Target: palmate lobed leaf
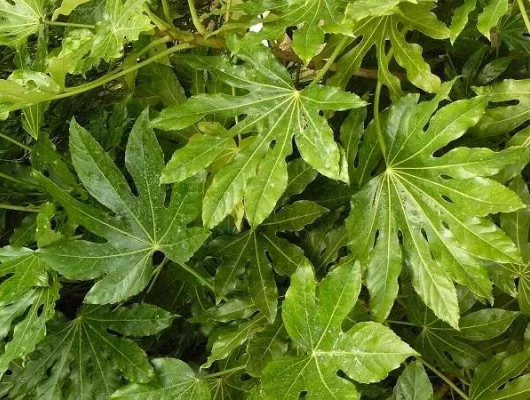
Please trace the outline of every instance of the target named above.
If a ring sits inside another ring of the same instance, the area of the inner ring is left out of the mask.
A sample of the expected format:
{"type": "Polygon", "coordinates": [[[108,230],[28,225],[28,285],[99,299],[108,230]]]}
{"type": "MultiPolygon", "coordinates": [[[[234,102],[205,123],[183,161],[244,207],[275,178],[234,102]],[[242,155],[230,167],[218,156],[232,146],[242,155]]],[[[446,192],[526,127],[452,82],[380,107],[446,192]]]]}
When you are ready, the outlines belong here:
{"type": "Polygon", "coordinates": [[[0,265],[0,276],[3,280],[0,286],[0,340],[3,345],[0,357],[0,377],[4,374],[12,362],[18,359],[24,359],[47,334],[46,323],[55,315],[55,303],[59,297],[59,290],[60,286],[56,274],[38,257],[37,253],[24,248],[18,250],[3,248],[7,255],[0,265]]]}
{"type": "Polygon", "coordinates": [[[190,399],[197,400],[206,400],[210,399],[210,393],[207,384],[199,378],[187,364],[180,360],[168,358],[156,358],[151,360],[157,377],[155,382],[130,384],[119,389],[111,396],[113,399],[126,400],[186,400],[190,399]]]}
{"type": "Polygon", "coordinates": [[[40,21],[45,15],[44,10],[48,0],[17,0],[15,1],[2,1],[0,4],[0,45],[5,46],[11,46],[15,47],[24,44],[28,37],[33,34],[37,33],[40,25],[40,21]]]}
{"type": "Polygon", "coordinates": [[[259,35],[265,37],[269,36],[273,37],[290,26],[300,26],[293,34],[293,51],[307,64],[319,53],[323,46],[326,33],[347,33],[347,27],[343,22],[345,9],[349,2],[345,0],[296,0],[287,2],[280,0],[262,0],[258,2],[248,1],[238,7],[251,15],[258,15],[267,11],[272,14],[265,21],[266,25],[264,34],[259,35]]]}
{"type": "Polygon", "coordinates": [[[248,282],[248,288],[251,298],[258,308],[272,323],[275,319],[277,311],[277,300],[278,294],[273,270],[282,275],[291,275],[302,262],[308,262],[301,249],[287,240],[278,236],[277,232],[300,231],[329,210],[312,202],[301,200],[282,208],[267,219],[259,230],[248,230],[236,236],[222,236],[215,239],[210,245],[213,256],[219,258],[222,262],[217,270],[214,285],[214,293],[220,299],[234,291],[241,276],[246,271],[248,282]]]}
{"type": "Polygon", "coordinates": [[[350,3],[346,11],[346,18],[355,21],[350,24],[352,36],[362,38],[339,59],[336,73],[326,82],[330,84],[345,87],[353,74],[359,71],[363,60],[370,49],[374,46],[378,64],[378,79],[389,89],[391,97],[396,100],[402,95],[400,80],[389,71],[389,64],[392,57],[406,70],[408,78],[412,84],[430,93],[435,93],[439,91],[441,82],[439,78],[431,72],[429,64],[423,59],[421,46],[415,43],[410,43],[405,40],[407,32],[411,30],[419,31],[428,36],[438,39],[449,38],[450,30],[436,16],[431,10],[436,3],[430,1],[414,2],[399,1],[385,2],[377,2],[380,7],[375,7],[368,1],[366,12],[359,12],[358,6],[363,1],[350,3]],[[387,51],[387,41],[391,46],[391,50],[387,51]]]}
{"type": "MultiPolygon", "coordinates": [[[[355,95],[336,88],[313,85],[297,91],[287,70],[275,60],[269,50],[262,46],[251,46],[246,42],[232,38],[228,41],[230,50],[246,63],[242,65],[234,65],[223,57],[192,57],[188,63],[197,69],[211,71],[221,80],[248,93],[241,96],[233,96],[222,94],[201,94],[190,98],[186,103],[165,109],[153,122],[154,127],[168,130],[185,128],[208,115],[232,117],[244,114],[246,118],[239,122],[226,135],[205,137],[203,141],[205,148],[212,157],[204,155],[194,169],[205,168],[215,159],[214,149],[221,151],[228,138],[241,134],[256,132],[224,168],[217,173],[204,198],[202,217],[205,227],[210,228],[218,225],[243,199],[247,218],[253,227],[259,225],[270,213],[285,190],[287,183],[287,165],[284,159],[292,153],[292,142],[293,136],[303,159],[319,172],[333,179],[348,180],[346,173],[341,167],[341,152],[333,137],[333,131],[319,111],[324,110],[342,110],[364,106],[365,102],[355,95]]],[[[163,176],[163,182],[172,182],[188,175],[174,172],[173,163],[183,165],[177,160],[181,157],[188,159],[189,147],[196,147],[198,142],[192,142],[175,153],[163,176]]]]}
{"type": "MultiPolygon", "coordinates": [[[[481,297],[491,299],[491,285],[483,259],[504,263],[521,263],[521,257],[516,247],[507,235],[486,217],[490,214],[514,211],[524,206],[515,193],[488,177],[498,174],[506,167],[526,156],[526,147],[512,147],[500,152],[494,152],[488,149],[458,147],[438,156],[433,155],[460,137],[483,116],[488,100],[482,97],[454,102],[441,109],[433,116],[440,102],[451,88],[451,83],[445,83],[441,92],[432,101],[419,103],[417,95],[407,95],[392,107],[382,129],[381,136],[386,148],[384,154],[385,170],[365,184],[352,198],[352,209],[347,221],[351,247],[366,269],[366,281],[371,297],[371,310],[376,319],[383,320],[388,316],[398,292],[398,278],[404,264],[411,271],[414,288],[428,307],[441,319],[457,329],[459,314],[454,280],[481,297]],[[374,212],[366,213],[366,207],[371,207],[374,212]]],[[[370,160],[366,159],[369,168],[373,168],[370,160]]]]}
{"type": "Polygon", "coordinates": [[[487,308],[469,312],[466,308],[473,306],[475,301],[467,305],[459,296],[459,304],[463,309],[461,313],[465,314],[459,321],[459,332],[438,318],[417,297],[408,299],[406,305],[406,313],[410,322],[421,329],[413,343],[414,349],[421,353],[423,358],[437,365],[443,370],[457,376],[462,376],[465,369],[472,369],[477,367],[479,363],[486,360],[488,356],[486,346],[480,344],[498,337],[506,332],[519,316],[519,312],[495,308],[487,308]]]}
{"type": "Polygon", "coordinates": [[[312,267],[308,262],[302,264],[293,276],[282,307],[282,317],[288,334],[300,349],[298,357],[286,357],[268,363],[263,373],[263,384],[266,396],[277,399],[298,399],[302,392],[315,399],[339,398],[344,399],[359,399],[355,386],[350,381],[338,376],[339,369],[353,380],[364,383],[377,382],[385,378],[390,371],[396,368],[408,357],[416,354],[413,350],[388,328],[382,325],[371,322],[358,323],[344,333],[341,328],[341,324],[355,304],[361,287],[361,272],[359,264],[350,258],[344,261],[325,277],[317,289],[312,267]]]}
{"type": "Polygon", "coordinates": [[[122,383],[122,379],[132,382],[142,383],[151,381],[155,374],[144,351],[132,340],[122,336],[143,336],[152,335],[168,327],[173,319],[173,315],[152,305],[144,304],[136,304],[113,311],[109,306],[97,306],[87,305],[80,309],[76,318],[70,321],[58,315],[50,325],[48,334],[45,340],[41,342],[29,359],[10,393],[14,396],[25,396],[42,399],[108,399],[122,383]]]}
{"type": "Polygon", "coordinates": [[[126,167],[133,179],[138,196],[133,193],[124,176],[92,136],[75,122],[71,124],[70,147],[74,166],[85,188],[104,206],[112,211],[114,215],[80,202],[66,193],[54,183],[41,175],[37,175],[43,186],[66,210],[71,218],[95,234],[107,239],[107,243],[96,243],[83,240],[56,244],[41,250],[40,255],[50,266],[69,279],[84,280],[100,278],[87,294],[85,301],[94,304],[104,304],[122,301],[138,293],[145,288],[151,277],[152,255],[159,250],[177,264],[185,263],[210,235],[201,227],[187,226],[199,215],[202,192],[203,178],[195,177],[173,186],[169,195],[166,187],[159,184],[160,174],[164,166],[163,155],[155,136],[148,123],[147,111],[138,118],[130,134],[125,155],[126,167]]]}

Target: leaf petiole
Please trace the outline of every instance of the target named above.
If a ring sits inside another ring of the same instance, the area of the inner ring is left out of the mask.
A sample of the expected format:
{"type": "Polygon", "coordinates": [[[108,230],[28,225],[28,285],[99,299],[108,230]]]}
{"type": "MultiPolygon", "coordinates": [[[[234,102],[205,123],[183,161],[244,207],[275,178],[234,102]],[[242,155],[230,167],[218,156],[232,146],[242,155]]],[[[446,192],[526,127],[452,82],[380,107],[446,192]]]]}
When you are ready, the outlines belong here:
{"type": "Polygon", "coordinates": [[[77,28],[95,29],[96,27],[95,25],[85,24],[81,24],[64,22],[41,20],[40,22],[45,25],[54,26],[77,28]]]}
{"type": "Polygon", "coordinates": [[[246,368],[246,364],[241,366],[235,367],[225,370],[219,372],[206,375],[201,377],[203,379],[208,379],[220,377],[222,376],[231,374],[238,371],[243,370],[246,368]]]}
{"type": "Polygon", "coordinates": [[[423,359],[421,358],[417,358],[417,360],[421,362],[423,364],[433,372],[441,379],[452,389],[458,394],[465,400],[469,400],[469,397],[449,379],[436,368],[432,365],[423,359]]]}

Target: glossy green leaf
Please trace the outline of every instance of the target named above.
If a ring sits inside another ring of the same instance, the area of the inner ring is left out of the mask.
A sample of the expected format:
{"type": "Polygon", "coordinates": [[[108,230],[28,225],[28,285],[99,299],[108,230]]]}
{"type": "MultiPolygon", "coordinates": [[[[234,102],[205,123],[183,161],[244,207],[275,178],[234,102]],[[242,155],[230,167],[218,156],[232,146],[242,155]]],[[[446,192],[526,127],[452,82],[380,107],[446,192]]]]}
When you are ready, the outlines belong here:
{"type": "MultiPolygon", "coordinates": [[[[352,32],[355,37],[363,37],[358,43],[341,57],[338,63],[337,73],[329,80],[329,84],[345,87],[352,75],[358,72],[366,55],[371,48],[375,46],[378,63],[378,79],[389,88],[392,98],[396,99],[401,95],[400,80],[389,72],[389,65],[391,57],[387,56],[386,43],[389,41],[396,60],[407,72],[408,79],[418,87],[428,92],[438,92],[440,88],[440,79],[431,72],[430,67],[423,59],[421,47],[417,44],[410,43],[405,40],[406,33],[410,30],[417,30],[429,36],[439,39],[447,38],[451,35],[449,29],[441,22],[437,18],[431,10],[432,2],[419,2],[415,4],[408,2],[380,2],[384,10],[391,5],[390,9],[379,14],[368,8],[367,14],[373,14],[354,22],[352,32]]],[[[346,17],[352,19],[356,19],[358,1],[349,5],[346,17]]]]}
{"type": "Polygon", "coordinates": [[[0,275],[3,279],[0,285],[0,342],[3,346],[0,356],[0,377],[9,367],[11,362],[25,357],[34,350],[35,346],[46,336],[46,324],[55,314],[55,303],[59,296],[59,285],[57,277],[45,263],[41,261],[36,253],[25,249],[20,255],[9,257],[0,264],[0,275]]]}
{"type": "Polygon", "coordinates": [[[109,306],[85,306],[78,313],[76,319],[68,320],[58,315],[50,325],[48,334],[27,361],[26,366],[11,392],[14,395],[23,395],[41,399],[84,398],[107,399],[121,385],[121,379],[142,384],[150,381],[156,376],[144,352],[133,340],[114,334],[140,336],[155,334],[170,325],[173,315],[153,306],[136,304],[132,306],[120,308],[118,312],[114,312],[109,306]]]}
{"type": "Polygon", "coordinates": [[[519,377],[529,363],[529,348],[523,351],[512,355],[501,353],[484,362],[477,367],[474,379],[472,380],[470,390],[470,399],[477,400],[494,400],[501,399],[520,400],[527,399],[530,393],[530,375],[526,374],[519,377]]]}
{"type": "Polygon", "coordinates": [[[63,275],[71,279],[85,280],[99,278],[85,298],[86,303],[105,304],[124,300],[138,293],[145,288],[151,277],[151,257],[157,251],[161,251],[171,260],[180,264],[185,263],[202,244],[209,234],[201,228],[189,225],[200,213],[199,199],[202,193],[202,182],[200,178],[193,178],[172,187],[169,205],[165,205],[167,187],[158,184],[163,166],[163,155],[144,113],[137,121],[130,134],[125,159],[127,169],[133,179],[138,196],[134,194],[121,172],[92,136],[75,122],[71,123],[71,151],[74,165],[86,189],[104,206],[114,212],[113,216],[102,210],[80,202],[67,194],[51,181],[42,176],[38,177],[42,184],[67,211],[72,219],[97,235],[107,239],[107,243],[96,243],[83,240],[67,243],[60,243],[43,249],[41,254],[50,265],[63,275]]]}
{"type": "Polygon", "coordinates": [[[488,109],[484,115],[473,129],[474,133],[482,137],[486,137],[509,133],[529,120],[528,109],[530,106],[530,98],[527,94],[530,84],[530,80],[514,80],[508,79],[490,86],[482,87],[474,87],[476,93],[487,97],[489,101],[493,103],[492,107],[488,109]],[[514,102],[518,103],[514,105],[504,105],[496,106],[495,103],[514,102]]]}
{"type": "Polygon", "coordinates": [[[426,359],[439,365],[443,370],[448,371],[458,376],[462,373],[461,368],[474,368],[488,357],[486,351],[478,342],[494,339],[507,331],[519,314],[518,312],[509,311],[501,309],[484,309],[468,313],[461,318],[459,331],[452,328],[447,324],[434,316],[432,312],[419,302],[411,299],[407,304],[407,314],[411,322],[422,329],[414,341],[414,347],[426,359]]]}
{"type": "Polygon", "coordinates": [[[344,333],[341,329],[341,324],[357,300],[361,285],[360,265],[349,259],[341,264],[324,279],[317,288],[312,268],[308,263],[301,265],[293,276],[283,306],[282,318],[289,336],[301,349],[299,356],[269,362],[264,370],[263,383],[266,394],[271,398],[298,399],[302,391],[315,399],[339,398],[344,399],[358,399],[358,394],[353,383],[336,375],[339,369],[352,379],[362,383],[376,382],[385,378],[390,371],[396,368],[408,357],[416,353],[389,329],[376,323],[366,322],[357,324],[344,333]]]}
{"type": "MultiPolygon", "coordinates": [[[[241,96],[232,96],[221,94],[202,94],[191,97],[185,104],[165,109],[153,123],[155,127],[163,129],[181,129],[211,114],[231,118],[245,113],[246,117],[230,130],[231,136],[257,131],[247,145],[223,168],[217,173],[205,196],[202,215],[205,226],[211,228],[219,224],[235,207],[240,201],[244,200],[247,218],[252,226],[257,226],[271,213],[287,186],[287,171],[285,159],[292,151],[291,143],[294,136],[298,149],[305,161],[318,171],[334,179],[346,179],[340,165],[340,149],[333,139],[333,133],[326,120],[319,114],[319,110],[341,110],[360,107],[366,104],[355,95],[332,87],[310,86],[302,90],[297,90],[285,68],[278,63],[265,48],[250,46],[243,41],[231,40],[230,49],[246,64],[237,66],[220,57],[194,57],[189,60],[191,67],[212,71],[220,79],[228,84],[249,92],[241,96]]],[[[192,151],[185,148],[177,152],[176,158],[192,151]]],[[[211,158],[203,159],[203,166],[207,165],[211,158]]],[[[223,140],[217,139],[219,143],[224,144],[223,140]]]]}
{"type": "Polygon", "coordinates": [[[396,400],[429,400],[433,398],[433,388],[428,376],[421,362],[415,361],[408,365],[398,379],[394,391],[396,400]]]}
{"type": "Polygon", "coordinates": [[[51,100],[60,90],[60,85],[44,73],[27,70],[16,70],[6,79],[0,80],[0,120],[6,118],[8,112],[22,108],[27,107],[51,100]]]}
{"type": "Polygon", "coordinates": [[[271,323],[275,320],[277,309],[277,300],[278,294],[274,278],[273,269],[280,274],[292,274],[301,263],[306,260],[301,249],[284,239],[277,236],[277,232],[290,231],[299,231],[325,213],[328,210],[312,202],[300,201],[283,207],[276,213],[270,216],[263,224],[264,229],[257,231],[246,231],[236,236],[219,237],[211,243],[213,254],[222,261],[217,271],[214,284],[214,290],[218,298],[222,298],[234,290],[242,274],[246,271],[249,284],[248,288],[253,301],[263,314],[268,318],[271,323]]]}
{"type": "Polygon", "coordinates": [[[11,46],[16,47],[24,44],[29,36],[38,32],[41,20],[45,14],[44,10],[47,2],[44,0],[17,0],[15,1],[3,1],[0,4],[0,45],[5,46],[11,46]]]}
{"type": "Polygon", "coordinates": [[[309,63],[313,57],[319,53],[324,43],[325,33],[334,33],[345,32],[347,28],[343,24],[343,18],[344,10],[349,2],[342,0],[298,0],[292,1],[287,4],[281,0],[267,0],[258,2],[247,1],[241,8],[254,16],[265,11],[270,11],[273,15],[277,15],[277,18],[270,18],[271,22],[267,26],[267,28],[272,27],[271,33],[283,30],[288,27],[297,25],[300,27],[293,33],[293,48],[296,54],[302,59],[305,64],[309,63]]]}
{"type": "Polygon", "coordinates": [[[151,361],[156,374],[156,378],[155,382],[149,383],[144,383],[130,384],[118,390],[111,396],[114,399],[133,400],[152,400],[156,399],[163,400],[189,400],[187,399],[205,400],[210,399],[209,391],[205,382],[201,380],[187,364],[180,360],[169,358],[156,358],[151,361]]]}
{"type": "Polygon", "coordinates": [[[485,36],[490,40],[490,31],[493,27],[497,25],[501,17],[508,12],[509,4],[509,0],[489,0],[488,3],[481,13],[478,18],[477,25],[477,29],[485,36]]]}
{"type": "MultiPolygon", "coordinates": [[[[429,102],[418,103],[418,96],[407,95],[392,107],[381,131],[386,149],[384,156],[386,166],[384,170],[365,184],[352,198],[352,209],[347,221],[351,247],[367,270],[366,282],[371,296],[371,308],[376,319],[383,320],[388,316],[398,292],[398,278],[405,263],[410,269],[415,290],[438,317],[457,328],[459,313],[453,280],[465,286],[481,297],[491,298],[491,285],[483,259],[504,263],[520,263],[521,259],[516,246],[496,225],[486,218],[490,214],[517,210],[523,206],[516,194],[488,177],[497,174],[524,154],[524,150],[518,147],[496,153],[486,149],[455,148],[439,156],[434,153],[460,137],[483,116],[486,105],[485,98],[458,101],[444,107],[433,116],[438,105],[450,88],[451,84],[445,84],[443,92],[429,102]],[[365,213],[366,204],[371,204],[372,213],[365,213]]],[[[372,166],[367,159],[367,168],[372,166]]]]}

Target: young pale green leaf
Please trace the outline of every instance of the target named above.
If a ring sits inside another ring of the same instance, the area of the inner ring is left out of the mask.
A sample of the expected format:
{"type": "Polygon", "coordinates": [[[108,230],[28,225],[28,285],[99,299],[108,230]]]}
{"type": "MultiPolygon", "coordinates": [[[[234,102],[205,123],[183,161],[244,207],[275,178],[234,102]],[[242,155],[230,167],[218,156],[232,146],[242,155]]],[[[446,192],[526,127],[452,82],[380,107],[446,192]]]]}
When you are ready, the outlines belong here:
{"type": "Polygon", "coordinates": [[[130,382],[143,383],[151,381],[155,375],[145,353],[134,341],[109,332],[110,331],[125,335],[145,336],[158,332],[170,325],[173,315],[154,306],[145,304],[119,308],[119,312],[113,312],[109,306],[86,306],[81,309],[75,319],[70,321],[58,317],[50,324],[48,335],[31,355],[11,392],[15,396],[28,396],[32,398],[50,399],[63,398],[109,398],[125,379],[130,382]]]}
{"type": "Polygon", "coordinates": [[[209,236],[201,227],[187,227],[199,215],[203,181],[196,177],[173,186],[170,199],[166,207],[166,187],[159,185],[160,175],[164,166],[163,155],[155,136],[148,124],[146,112],[137,121],[130,134],[125,155],[126,167],[133,179],[138,195],[134,195],[124,176],[92,136],[75,122],[71,124],[70,147],[75,168],[86,189],[104,206],[111,210],[115,216],[76,200],[67,194],[49,179],[40,175],[39,179],[43,186],[67,211],[72,219],[97,235],[107,239],[107,243],[95,243],[82,240],[58,244],[42,249],[41,255],[55,269],[68,278],[82,280],[100,278],[87,294],[85,301],[94,304],[104,304],[122,301],[138,293],[145,288],[151,277],[151,258],[156,251],[160,251],[177,264],[185,263],[209,236]]]}
{"type": "Polygon", "coordinates": [[[2,280],[0,287],[0,343],[2,343],[2,351],[0,355],[0,376],[2,376],[9,367],[11,362],[25,357],[34,350],[35,346],[46,336],[46,323],[55,315],[55,303],[59,296],[59,285],[56,274],[50,272],[48,266],[41,261],[36,252],[25,252],[17,256],[10,257],[0,264],[0,276],[2,280]]]}
{"type": "Polygon", "coordinates": [[[251,15],[257,15],[267,11],[272,12],[272,18],[263,20],[266,24],[265,33],[259,36],[265,37],[274,35],[290,26],[298,26],[293,35],[293,49],[304,63],[308,64],[314,56],[318,54],[324,45],[325,33],[345,33],[347,28],[343,24],[344,9],[349,2],[342,0],[294,0],[286,4],[283,0],[267,0],[258,2],[248,1],[243,5],[239,7],[251,15]]]}
{"type": "Polygon", "coordinates": [[[91,0],[62,0],[61,5],[54,12],[52,16],[52,20],[56,20],[60,15],[70,15],[71,12],[77,7],[91,0]]]}
{"type": "Polygon", "coordinates": [[[464,0],[464,3],[457,8],[456,9],[453,14],[450,29],[450,38],[453,45],[457,38],[462,32],[468,22],[469,14],[475,9],[477,0],[464,0]]]}
{"type": "Polygon", "coordinates": [[[429,400],[433,398],[433,388],[428,376],[421,362],[415,361],[408,365],[398,379],[394,389],[395,399],[398,400],[429,400]]]}
{"type": "Polygon", "coordinates": [[[211,164],[226,150],[234,146],[233,134],[217,124],[213,124],[206,129],[205,134],[198,134],[191,137],[187,145],[175,151],[163,171],[161,177],[161,183],[165,183],[180,182],[199,173],[205,169],[211,164]]]}
{"type": "Polygon", "coordinates": [[[156,374],[156,381],[148,383],[136,383],[127,385],[114,392],[111,397],[112,399],[127,400],[186,400],[190,399],[197,400],[206,400],[210,399],[210,392],[206,383],[198,377],[192,369],[187,364],[180,360],[171,358],[156,358],[151,361],[156,374]]]}
{"type": "MultiPolygon", "coordinates": [[[[155,127],[163,129],[181,129],[211,114],[223,117],[233,117],[243,114],[247,116],[230,130],[231,136],[258,131],[228,164],[217,173],[205,196],[202,215],[205,226],[211,228],[219,224],[243,199],[248,220],[252,226],[257,226],[268,216],[287,187],[287,170],[285,158],[292,153],[292,144],[293,135],[303,159],[316,170],[333,179],[346,179],[340,165],[341,156],[339,148],[333,138],[333,132],[324,117],[319,114],[319,110],[342,110],[364,106],[364,102],[355,95],[333,87],[311,86],[299,91],[295,87],[287,70],[275,60],[270,51],[261,46],[251,46],[242,40],[230,39],[229,48],[240,58],[245,61],[245,65],[234,65],[223,57],[191,57],[188,63],[194,68],[213,72],[219,79],[232,86],[242,89],[249,93],[241,96],[231,96],[223,94],[201,94],[192,97],[184,104],[165,109],[153,123],[155,127]]],[[[183,165],[184,159],[196,149],[186,150],[187,146],[179,150],[170,164],[164,178],[166,182],[174,164],[183,165]]],[[[192,163],[192,167],[207,166],[215,154],[208,152],[211,157],[206,157],[204,150],[198,149],[199,164],[192,163]]],[[[222,145],[229,139],[218,138],[218,142],[222,145]]],[[[182,175],[177,173],[175,177],[181,179],[182,175]]],[[[192,142],[188,146],[197,147],[192,142]]]]}
{"type": "Polygon", "coordinates": [[[38,32],[40,26],[40,22],[45,16],[45,11],[46,0],[15,0],[13,1],[2,1],[0,4],[0,45],[5,46],[10,46],[15,47],[24,45],[29,36],[38,32]]]}
{"type": "Polygon", "coordinates": [[[478,18],[477,25],[477,29],[485,36],[489,39],[491,39],[490,34],[490,30],[497,25],[502,17],[508,12],[509,6],[509,0],[489,0],[487,5],[480,14],[478,18]]]}
{"type": "MultiPolygon", "coordinates": [[[[406,42],[405,35],[410,30],[417,30],[433,38],[442,39],[449,37],[450,31],[435,15],[431,10],[433,2],[420,2],[416,3],[392,1],[382,5],[384,12],[373,14],[357,21],[356,6],[359,2],[350,4],[348,8],[351,12],[345,17],[355,21],[352,28],[352,34],[356,37],[363,37],[358,43],[341,57],[338,63],[337,73],[330,79],[329,83],[342,87],[346,86],[352,75],[359,71],[363,60],[370,49],[375,46],[378,63],[378,78],[390,91],[391,97],[395,100],[401,96],[400,80],[389,72],[390,57],[386,54],[386,44],[389,39],[396,60],[407,72],[408,79],[418,87],[428,92],[438,92],[440,88],[440,79],[430,72],[430,67],[423,59],[420,45],[406,42]],[[387,10],[386,6],[394,5],[387,10]]],[[[374,10],[368,10],[368,15],[374,10]]]]}
{"type": "Polygon", "coordinates": [[[7,114],[11,111],[45,102],[52,99],[56,94],[60,92],[60,85],[47,75],[43,73],[24,69],[15,71],[6,79],[0,80],[0,120],[7,118],[7,114]]]}
{"type": "Polygon", "coordinates": [[[530,394],[530,374],[520,375],[528,365],[530,357],[530,350],[527,348],[521,352],[511,355],[505,353],[501,353],[482,363],[476,368],[475,375],[471,383],[469,400],[498,400],[502,399],[519,400],[527,400],[530,394]]]}
{"type": "MultiPolygon", "coordinates": [[[[150,18],[142,12],[146,0],[105,0],[101,10],[102,14],[93,31],[84,28],[71,30],[67,34],[64,39],[59,53],[49,60],[48,71],[53,75],[65,77],[66,72],[72,74],[83,74],[102,60],[110,62],[123,56],[124,47],[126,43],[138,40],[141,33],[153,29],[150,18]]],[[[70,7],[80,5],[80,0],[74,0],[73,4],[69,5],[64,11],[71,11],[70,7]]],[[[57,12],[63,13],[62,6],[57,12]]]]}
{"type": "Polygon", "coordinates": [[[530,80],[516,80],[508,79],[490,86],[480,87],[473,88],[478,95],[486,96],[490,102],[495,103],[511,102],[518,101],[516,105],[505,105],[489,108],[484,115],[473,129],[473,133],[482,137],[495,136],[508,133],[520,126],[530,119],[528,112],[530,105],[530,96],[528,95],[530,88],[530,80]]]}
{"type": "MultiPolygon", "coordinates": [[[[418,103],[418,96],[407,95],[392,107],[382,127],[382,136],[386,150],[384,156],[386,167],[384,171],[367,182],[352,198],[350,214],[347,221],[351,248],[367,270],[366,282],[371,296],[371,308],[376,319],[383,320],[388,316],[398,292],[398,278],[404,263],[411,269],[413,286],[425,303],[443,320],[457,329],[459,313],[453,280],[465,286],[481,297],[491,298],[491,285],[483,259],[504,263],[520,263],[521,259],[517,248],[504,232],[486,218],[489,214],[514,211],[524,206],[516,194],[497,182],[485,177],[495,175],[524,155],[524,148],[514,148],[498,153],[485,149],[456,148],[442,155],[433,154],[460,137],[483,116],[487,102],[481,97],[456,102],[444,107],[432,117],[439,103],[452,87],[448,82],[439,95],[429,102],[418,103]],[[372,208],[372,213],[365,213],[367,205],[372,208]],[[485,167],[475,169],[476,162],[485,167]],[[424,131],[427,122],[430,126],[424,131]]],[[[373,167],[367,159],[358,169],[373,167]]]]}
{"type": "Polygon", "coordinates": [[[359,397],[354,385],[349,381],[338,376],[338,369],[354,380],[364,383],[376,382],[385,378],[390,371],[396,368],[408,357],[416,353],[389,329],[379,324],[370,322],[358,323],[346,332],[342,331],[341,324],[355,304],[361,287],[361,273],[359,264],[348,259],[326,276],[317,288],[312,267],[307,263],[302,264],[293,276],[283,304],[283,320],[290,337],[300,348],[300,356],[283,358],[268,363],[263,374],[263,385],[268,398],[298,399],[302,392],[315,399],[339,398],[344,399],[355,399],[359,397]]]}
{"type": "Polygon", "coordinates": [[[271,323],[275,320],[277,309],[277,300],[278,294],[272,268],[281,274],[292,274],[305,258],[301,249],[288,241],[277,236],[277,232],[288,231],[299,231],[325,213],[327,209],[311,202],[302,200],[282,208],[266,220],[263,225],[264,229],[257,231],[246,231],[236,236],[227,236],[216,238],[211,245],[212,253],[222,261],[217,271],[214,284],[214,290],[218,298],[223,298],[234,290],[240,277],[246,270],[248,278],[250,295],[255,304],[271,323]]]}

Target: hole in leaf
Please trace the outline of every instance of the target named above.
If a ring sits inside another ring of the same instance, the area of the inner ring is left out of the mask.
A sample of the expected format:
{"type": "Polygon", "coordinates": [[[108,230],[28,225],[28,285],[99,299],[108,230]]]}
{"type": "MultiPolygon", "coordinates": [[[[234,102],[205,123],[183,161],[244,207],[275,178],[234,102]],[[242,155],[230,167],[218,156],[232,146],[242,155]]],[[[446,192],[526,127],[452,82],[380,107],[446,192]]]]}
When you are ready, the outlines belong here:
{"type": "Polygon", "coordinates": [[[374,238],[373,247],[376,247],[376,243],[377,244],[380,232],[378,229],[375,233],[374,238]]]}
{"type": "Polygon", "coordinates": [[[448,230],[450,230],[450,228],[448,224],[444,221],[442,221],[442,224],[444,227],[445,228],[448,230]]]}
{"type": "Polygon", "coordinates": [[[299,399],[303,399],[307,398],[307,393],[309,393],[305,390],[301,392],[299,396],[299,399]]]}
{"type": "Polygon", "coordinates": [[[164,259],[165,257],[164,253],[163,253],[160,251],[156,251],[153,255],[153,263],[156,265],[160,264],[164,259]]]}
{"type": "Polygon", "coordinates": [[[421,233],[423,237],[425,240],[425,241],[429,242],[428,238],[427,233],[424,228],[421,228],[421,233]]]}
{"type": "Polygon", "coordinates": [[[453,202],[451,198],[445,195],[441,195],[441,198],[447,202],[453,204],[453,202]]]}
{"type": "Polygon", "coordinates": [[[399,229],[397,233],[399,244],[402,245],[403,245],[404,240],[402,231],[400,230],[399,229]]]}
{"type": "Polygon", "coordinates": [[[441,174],[440,177],[441,179],[446,180],[451,180],[454,179],[450,176],[446,174],[441,174]]]}

